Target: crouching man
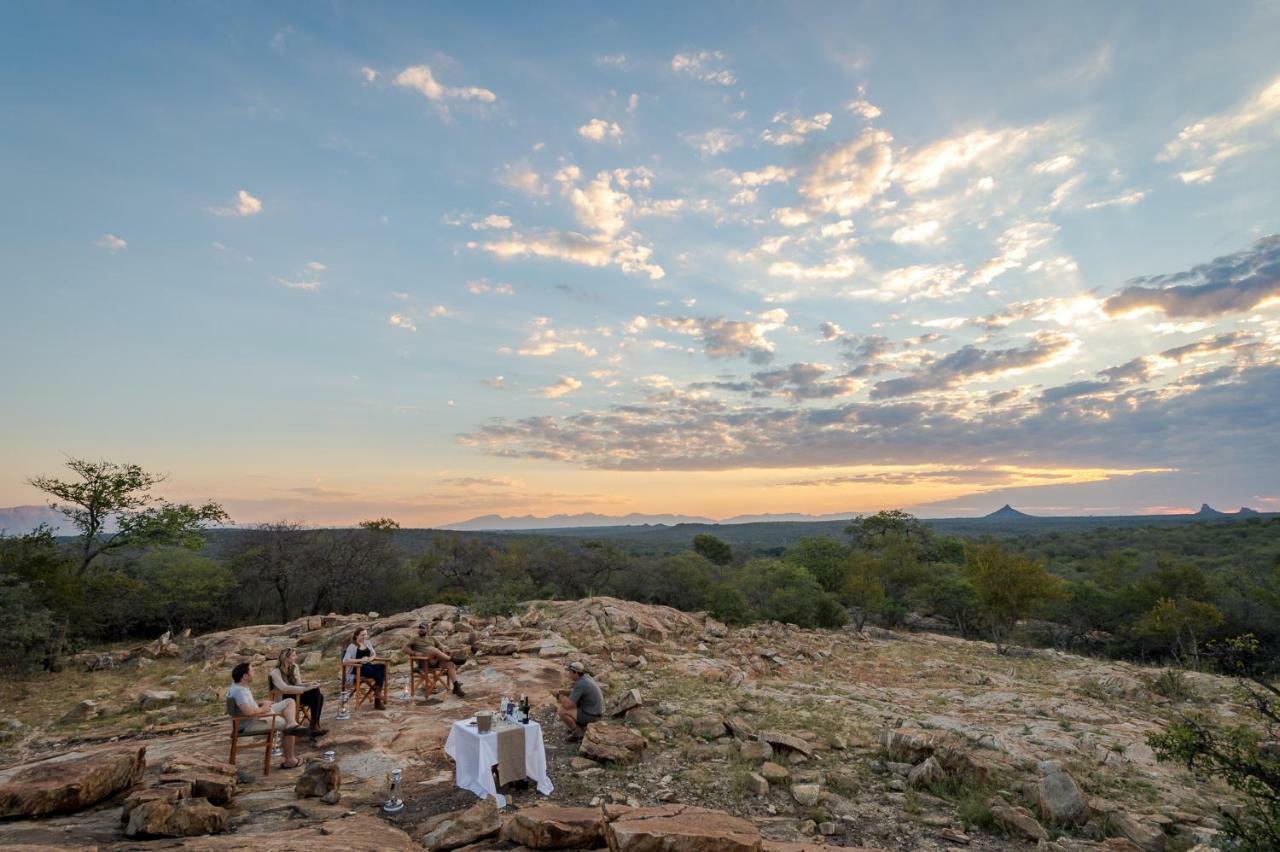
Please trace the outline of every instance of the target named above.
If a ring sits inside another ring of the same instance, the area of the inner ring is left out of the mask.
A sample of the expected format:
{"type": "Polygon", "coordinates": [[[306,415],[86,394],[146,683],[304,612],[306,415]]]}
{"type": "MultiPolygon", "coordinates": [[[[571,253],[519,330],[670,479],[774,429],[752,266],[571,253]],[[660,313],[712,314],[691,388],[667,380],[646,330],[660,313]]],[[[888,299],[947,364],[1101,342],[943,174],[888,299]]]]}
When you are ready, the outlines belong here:
{"type": "Polygon", "coordinates": [[[569,730],[569,738],[575,741],[581,739],[588,725],[600,721],[604,713],[604,703],[600,687],[582,663],[578,661],[567,662],[566,669],[572,687],[567,691],[561,690],[554,693],[558,703],[557,715],[569,730]]]}

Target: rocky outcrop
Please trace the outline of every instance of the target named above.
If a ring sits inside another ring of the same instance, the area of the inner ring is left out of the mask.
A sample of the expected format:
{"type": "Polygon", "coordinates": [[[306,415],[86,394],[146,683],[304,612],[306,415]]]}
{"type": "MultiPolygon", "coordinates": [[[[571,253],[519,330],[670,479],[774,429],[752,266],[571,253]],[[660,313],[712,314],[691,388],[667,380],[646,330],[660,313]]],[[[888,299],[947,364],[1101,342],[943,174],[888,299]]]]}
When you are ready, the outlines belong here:
{"type": "Polygon", "coordinates": [[[189,798],[171,802],[159,799],[143,802],[132,810],[124,833],[129,837],[187,837],[220,833],[226,829],[229,817],[228,812],[203,798],[189,798]]]}
{"type": "Polygon", "coordinates": [[[342,776],[338,764],[315,759],[310,759],[294,787],[294,793],[297,798],[320,798],[327,803],[337,803],[342,785],[342,776]]]}
{"type": "Polygon", "coordinates": [[[171,759],[163,766],[159,784],[184,785],[190,790],[188,795],[194,798],[204,798],[216,805],[224,806],[229,804],[236,793],[238,779],[235,767],[230,764],[197,756],[184,756],[171,759]]]}
{"type": "Polygon", "coordinates": [[[759,735],[760,740],[768,743],[776,749],[781,748],[793,750],[807,757],[812,756],[814,750],[812,745],[805,739],[777,731],[762,731],[759,735]]]}
{"type": "Polygon", "coordinates": [[[606,839],[611,852],[760,852],[761,840],[758,829],[748,820],[718,811],[683,805],[668,805],[650,808],[636,808],[619,814],[606,828],[606,839]]]}
{"type": "Polygon", "coordinates": [[[0,817],[36,817],[72,813],[82,810],[138,783],[144,770],[146,749],[142,747],[88,755],[72,755],[62,759],[54,759],[34,764],[20,771],[0,787],[0,817]]]}
{"type": "Polygon", "coordinates": [[[1026,808],[1013,806],[998,797],[994,797],[988,801],[988,806],[995,823],[1011,835],[1025,838],[1035,841],[1048,840],[1048,834],[1045,830],[1035,819],[1026,808]]]}
{"type": "Polygon", "coordinates": [[[493,798],[487,798],[464,810],[443,814],[428,820],[420,829],[422,846],[433,852],[443,852],[465,846],[496,834],[501,830],[502,822],[493,798]]]}
{"type": "Polygon", "coordinates": [[[1044,819],[1051,823],[1064,825],[1082,823],[1088,811],[1083,793],[1074,778],[1057,761],[1044,761],[1039,766],[1041,777],[1035,788],[1036,805],[1044,819]]]}
{"type": "Polygon", "coordinates": [[[409,835],[384,820],[373,816],[353,815],[347,817],[328,820],[309,827],[253,834],[250,841],[238,832],[223,836],[184,841],[179,848],[193,852],[238,852],[247,848],[255,852],[313,852],[320,849],[339,849],[345,852],[421,852],[423,847],[415,842],[409,835]]]}
{"type": "Polygon", "coordinates": [[[620,764],[628,764],[637,760],[647,746],[645,738],[621,725],[601,722],[597,722],[588,726],[581,745],[581,753],[589,758],[620,764]]]}
{"type": "Polygon", "coordinates": [[[501,839],[532,849],[541,850],[564,849],[596,849],[604,843],[605,818],[600,808],[586,808],[544,806],[524,809],[518,812],[502,826],[501,839]]]}

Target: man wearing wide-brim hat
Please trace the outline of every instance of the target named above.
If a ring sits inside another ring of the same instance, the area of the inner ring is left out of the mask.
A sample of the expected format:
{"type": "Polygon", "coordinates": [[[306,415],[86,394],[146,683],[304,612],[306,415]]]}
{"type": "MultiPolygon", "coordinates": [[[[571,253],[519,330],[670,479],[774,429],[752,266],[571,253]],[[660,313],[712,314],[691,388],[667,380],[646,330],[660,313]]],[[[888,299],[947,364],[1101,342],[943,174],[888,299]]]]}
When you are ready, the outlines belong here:
{"type": "Polygon", "coordinates": [[[572,685],[568,691],[561,690],[554,694],[558,702],[557,715],[569,730],[571,740],[581,739],[588,725],[600,721],[604,713],[603,695],[598,684],[581,661],[571,661],[566,664],[566,671],[572,685]]]}

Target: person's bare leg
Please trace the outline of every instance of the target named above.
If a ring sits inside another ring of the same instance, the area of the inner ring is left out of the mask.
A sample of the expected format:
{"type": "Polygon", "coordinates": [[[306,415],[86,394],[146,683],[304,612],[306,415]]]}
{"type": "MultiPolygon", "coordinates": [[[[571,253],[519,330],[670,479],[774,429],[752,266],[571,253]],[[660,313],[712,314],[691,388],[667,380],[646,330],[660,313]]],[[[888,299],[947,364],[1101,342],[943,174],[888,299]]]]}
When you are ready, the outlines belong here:
{"type": "Polygon", "coordinates": [[[284,719],[286,727],[293,727],[297,726],[297,717],[296,704],[294,699],[290,698],[285,700],[281,713],[284,719]]]}
{"type": "Polygon", "coordinates": [[[283,741],[284,763],[291,766],[297,765],[297,761],[295,755],[295,736],[283,736],[283,741]]]}

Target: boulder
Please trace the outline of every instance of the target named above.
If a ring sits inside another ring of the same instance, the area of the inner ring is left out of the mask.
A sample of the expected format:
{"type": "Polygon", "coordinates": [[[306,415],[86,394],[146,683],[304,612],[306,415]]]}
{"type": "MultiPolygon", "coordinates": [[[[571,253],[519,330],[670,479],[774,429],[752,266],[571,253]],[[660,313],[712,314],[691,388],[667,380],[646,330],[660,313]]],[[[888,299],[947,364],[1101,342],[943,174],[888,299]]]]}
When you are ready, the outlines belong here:
{"type": "Polygon", "coordinates": [[[300,799],[309,797],[322,798],[333,792],[341,791],[342,781],[340,768],[336,762],[332,763],[313,758],[308,760],[303,772],[296,782],[294,789],[295,796],[300,799]]]}
{"type": "Polygon", "coordinates": [[[1036,804],[1042,817],[1048,822],[1062,825],[1077,824],[1083,821],[1087,813],[1086,802],[1080,787],[1071,775],[1056,761],[1046,761],[1040,764],[1041,777],[1035,788],[1036,804]]]}
{"type": "Polygon", "coordinates": [[[935,747],[934,739],[926,732],[910,730],[891,730],[880,733],[879,741],[889,760],[908,763],[914,765],[933,755],[935,747]]]}
{"type": "Polygon", "coordinates": [[[153,788],[137,790],[129,794],[125,799],[122,806],[121,821],[127,823],[133,810],[143,804],[154,801],[163,801],[171,804],[183,799],[190,797],[191,789],[189,785],[177,784],[164,784],[153,788]]]}
{"type": "Polygon", "coordinates": [[[724,723],[732,735],[740,739],[749,740],[753,739],[757,736],[753,728],[742,716],[732,716],[724,723]]]}
{"type": "Polygon", "coordinates": [[[172,704],[178,697],[177,691],[166,689],[145,690],[139,697],[139,705],[142,710],[149,710],[172,704]]]}
{"type": "Polygon", "coordinates": [[[813,748],[811,744],[800,737],[782,733],[777,731],[762,731],[759,735],[761,740],[768,743],[775,748],[783,748],[790,749],[807,757],[812,756],[813,748]]]}
{"type": "Polygon", "coordinates": [[[1022,837],[1035,841],[1048,840],[1048,834],[1026,808],[1012,806],[999,797],[993,797],[988,802],[988,806],[994,821],[1006,831],[1016,837],[1022,837]]]}
{"type": "Polygon", "coordinates": [[[790,777],[790,773],[788,769],[776,763],[770,762],[765,762],[761,767],[760,772],[765,779],[771,783],[782,783],[787,781],[790,777]]]}
{"type": "Polygon", "coordinates": [[[821,794],[821,787],[817,784],[793,784],[791,787],[791,793],[797,803],[804,807],[813,807],[817,805],[821,794]]]}
{"type": "Polygon", "coordinates": [[[685,805],[664,805],[659,807],[633,809],[621,814],[606,826],[606,838],[611,852],[758,852],[761,847],[761,838],[755,825],[748,820],[721,812],[685,805]]]}
{"type": "Polygon", "coordinates": [[[918,789],[925,788],[944,781],[946,777],[946,772],[935,757],[931,756],[911,769],[908,773],[907,780],[912,787],[918,789]]]}
{"type": "Polygon", "coordinates": [[[197,756],[175,757],[164,765],[161,774],[161,783],[174,784],[188,784],[191,798],[205,798],[215,805],[225,806],[230,803],[237,791],[237,775],[236,768],[230,764],[197,756]]]}
{"type": "Polygon", "coordinates": [[[763,775],[757,772],[750,772],[746,777],[746,787],[753,795],[760,796],[764,796],[768,794],[770,789],[770,783],[763,775]]]}
{"type": "Polygon", "coordinates": [[[229,816],[227,811],[210,803],[206,798],[182,799],[172,803],[161,800],[154,800],[142,803],[132,810],[124,833],[129,837],[186,837],[219,833],[226,829],[229,816]]]}
{"type": "Polygon", "coordinates": [[[422,827],[421,845],[429,850],[450,850],[470,844],[498,833],[502,825],[495,801],[487,797],[469,808],[436,816],[426,822],[422,827]]]}
{"type": "Polygon", "coordinates": [[[1163,852],[1166,840],[1165,836],[1161,830],[1122,811],[1114,811],[1109,816],[1109,821],[1113,829],[1145,852],[1163,852]]]}
{"type": "Polygon", "coordinates": [[[768,760],[773,757],[773,749],[767,742],[752,740],[740,743],[739,748],[740,755],[743,760],[752,761],[757,761],[768,760]]]}
{"type": "Polygon", "coordinates": [[[140,782],[145,766],[145,747],[113,751],[74,755],[68,758],[43,761],[22,768],[0,787],[0,817],[37,817],[78,812],[140,782]]]}
{"type": "Polygon", "coordinates": [[[502,638],[494,638],[479,641],[477,648],[477,653],[490,656],[508,656],[516,654],[519,648],[518,640],[502,638]]]}
{"type": "Polygon", "coordinates": [[[63,716],[61,721],[65,723],[75,723],[90,720],[95,718],[99,715],[100,711],[97,701],[86,699],[81,701],[70,710],[63,716]]]}
{"type": "Polygon", "coordinates": [[[693,736],[708,739],[716,739],[726,734],[726,728],[723,718],[717,715],[706,715],[693,720],[690,726],[690,732],[693,736]]]}
{"type": "Polygon", "coordinates": [[[502,826],[501,835],[503,840],[531,849],[541,850],[562,849],[594,849],[603,845],[605,821],[602,811],[598,808],[545,806],[521,809],[502,826]]]}
{"type": "Polygon", "coordinates": [[[607,712],[609,716],[616,717],[621,716],[632,710],[639,708],[642,704],[642,695],[638,689],[629,689],[617,697],[610,705],[607,712]]]}
{"type": "Polygon", "coordinates": [[[621,725],[600,722],[589,725],[581,743],[581,755],[597,760],[623,764],[631,763],[637,760],[647,745],[647,740],[642,736],[621,725]]]}

